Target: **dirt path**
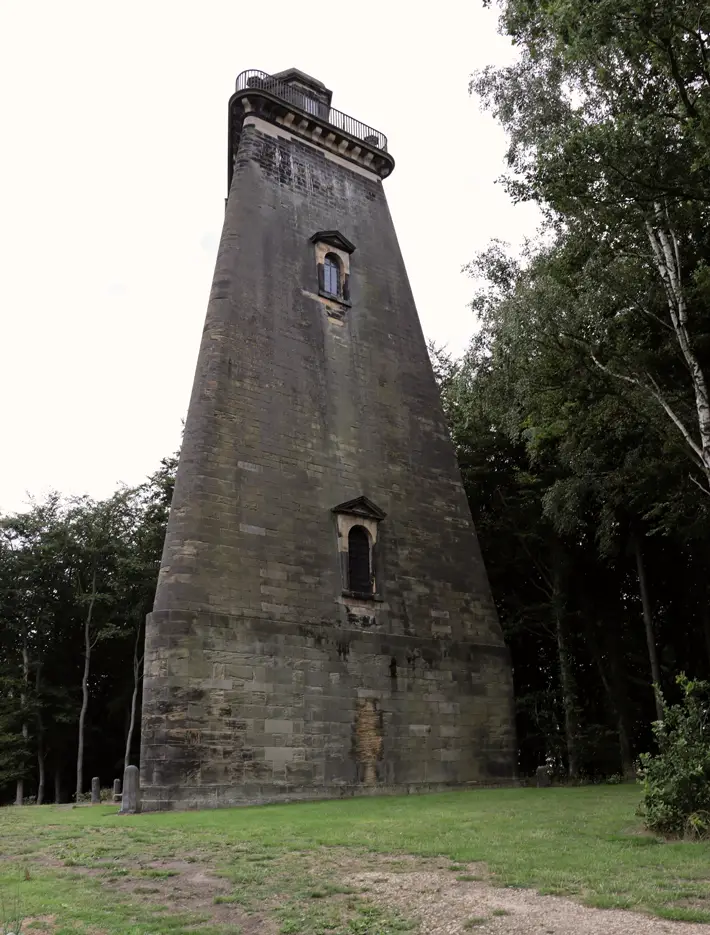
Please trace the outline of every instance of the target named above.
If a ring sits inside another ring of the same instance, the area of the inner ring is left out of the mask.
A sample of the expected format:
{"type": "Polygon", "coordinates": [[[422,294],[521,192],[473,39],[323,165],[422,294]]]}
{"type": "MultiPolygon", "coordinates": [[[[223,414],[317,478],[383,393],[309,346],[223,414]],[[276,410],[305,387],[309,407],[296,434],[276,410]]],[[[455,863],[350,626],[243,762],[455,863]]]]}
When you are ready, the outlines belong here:
{"type": "Polygon", "coordinates": [[[384,866],[382,870],[350,875],[346,880],[352,886],[367,887],[371,898],[396,908],[419,920],[419,935],[468,935],[472,932],[495,933],[502,935],[710,935],[710,927],[704,924],[667,921],[635,912],[587,908],[566,898],[538,895],[534,890],[497,888],[484,881],[457,881],[450,871],[431,869],[398,870],[388,873],[384,866]]]}

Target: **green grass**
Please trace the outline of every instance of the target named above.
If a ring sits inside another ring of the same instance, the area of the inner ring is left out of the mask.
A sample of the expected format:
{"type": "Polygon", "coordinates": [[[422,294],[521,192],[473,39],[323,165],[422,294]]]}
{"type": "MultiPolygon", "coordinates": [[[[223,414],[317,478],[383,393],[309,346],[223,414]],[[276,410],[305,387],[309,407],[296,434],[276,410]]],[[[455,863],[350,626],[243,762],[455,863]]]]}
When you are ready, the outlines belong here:
{"type": "MultiPolygon", "coordinates": [[[[495,886],[533,887],[543,893],[569,895],[591,906],[642,910],[669,919],[710,922],[710,843],[665,842],[643,833],[635,813],[640,792],[632,785],[573,788],[483,790],[422,796],[370,798],[213,811],[118,816],[116,806],[85,808],[30,807],[0,809],[0,895],[7,905],[18,896],[23,917],[52,917],[48,930],[59,935],[86,935],[87,928],[115,935],[170,935],[190,929],[204,935],[237,931],[239,919],[218,920],[215,912],[244,913],[242,924],[259,914],[270,917],[285,935],[390,935],[411,929],[412,922],[374,902],[364,886],[356,893],[334,878],[326,848],[346,849],[365,863],[371,853],[439,857],[443,873],[465,871],[472,862],[484,862],[495,886]],[[175,860],[221,873],[226,891],[207,892],[205,903],[193,912],[175,911],[170,895],[179,885],[184,871],[161,865],[175,860]]],[[[475,875],[462,873],[456,878],[465,880],[475,875]]]]}

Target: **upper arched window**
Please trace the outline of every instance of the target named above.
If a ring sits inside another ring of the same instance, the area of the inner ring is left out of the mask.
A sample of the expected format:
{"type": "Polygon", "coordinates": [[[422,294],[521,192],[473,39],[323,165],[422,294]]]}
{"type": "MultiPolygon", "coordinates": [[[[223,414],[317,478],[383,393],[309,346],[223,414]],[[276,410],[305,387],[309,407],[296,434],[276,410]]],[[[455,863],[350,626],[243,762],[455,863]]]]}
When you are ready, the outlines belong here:
{"type": "Polygon", "coordinates": [[[340,262],[337,256],[332,253],[327,253],[324,259],[324,291],[330,295],[337,296],[341,296],[341,275],[340,262]]]}
{"type": "Polygon", "coordinates": [[[362,594],[372,594],[373,584],[371,569],[370,546],[370,539],[367,531],[362,525],[356,525],[350,528],[348,536],[348,587],[350,591],[362,594]]]}

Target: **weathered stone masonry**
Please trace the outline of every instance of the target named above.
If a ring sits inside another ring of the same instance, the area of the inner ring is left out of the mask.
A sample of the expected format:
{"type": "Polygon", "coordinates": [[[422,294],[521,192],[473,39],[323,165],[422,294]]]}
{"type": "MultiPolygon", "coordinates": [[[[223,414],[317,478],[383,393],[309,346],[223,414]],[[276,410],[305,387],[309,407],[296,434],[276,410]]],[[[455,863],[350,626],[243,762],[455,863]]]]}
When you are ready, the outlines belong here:
{"type": "Polygon", "coordinates": [[[398,244],[378,175],[271,121],[248,113],[241,124],[228,203],[189,410],[155,604],[147,625],[141,763],[144,808],[193,807],[414,789],[510,780],[514,772],[512,689],[509,664],[398,244]],[[386,514],[377,527],[376,600],[346,596],[335,506],[364,495],[386,514]],[[313,234],[336,229],[355,246],[349,269],[350,305],[335,316],[319,292],[313,234]]]}

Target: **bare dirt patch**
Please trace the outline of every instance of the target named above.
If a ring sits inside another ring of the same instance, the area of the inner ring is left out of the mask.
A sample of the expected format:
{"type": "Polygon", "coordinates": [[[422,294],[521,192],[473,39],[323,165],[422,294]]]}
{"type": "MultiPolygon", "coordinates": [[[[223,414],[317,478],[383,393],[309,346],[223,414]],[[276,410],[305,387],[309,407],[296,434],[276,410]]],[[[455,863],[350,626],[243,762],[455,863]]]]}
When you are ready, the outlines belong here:
{"type": "Polygon", "coordinates": [[[42,916],[28,916],[22,920],[21,930],[28,930],[39,935],[42,933],[50,933],[55,931],[57,927],[56,915],[44,915],[42,916]]]}
{"type": "Polygon", "coordinates": [[[207,916],[211,924],[233,929],[244,935],[275,935],[278,930],[276,924],[261,914],[248,913],[239,905],[228,900],[231,889],[228,881],[215,874],[212,869],[199,863],[180,861],[156,861],[143,865],[147,875],[140,879],[128,877],[107,878],[105,884],[115,892],[127,895],[134,901],[148,905],[161,905],[170,913],[196,913],[207,916]],[[152,876],[151,871],[170,876],[152,876]]]}

